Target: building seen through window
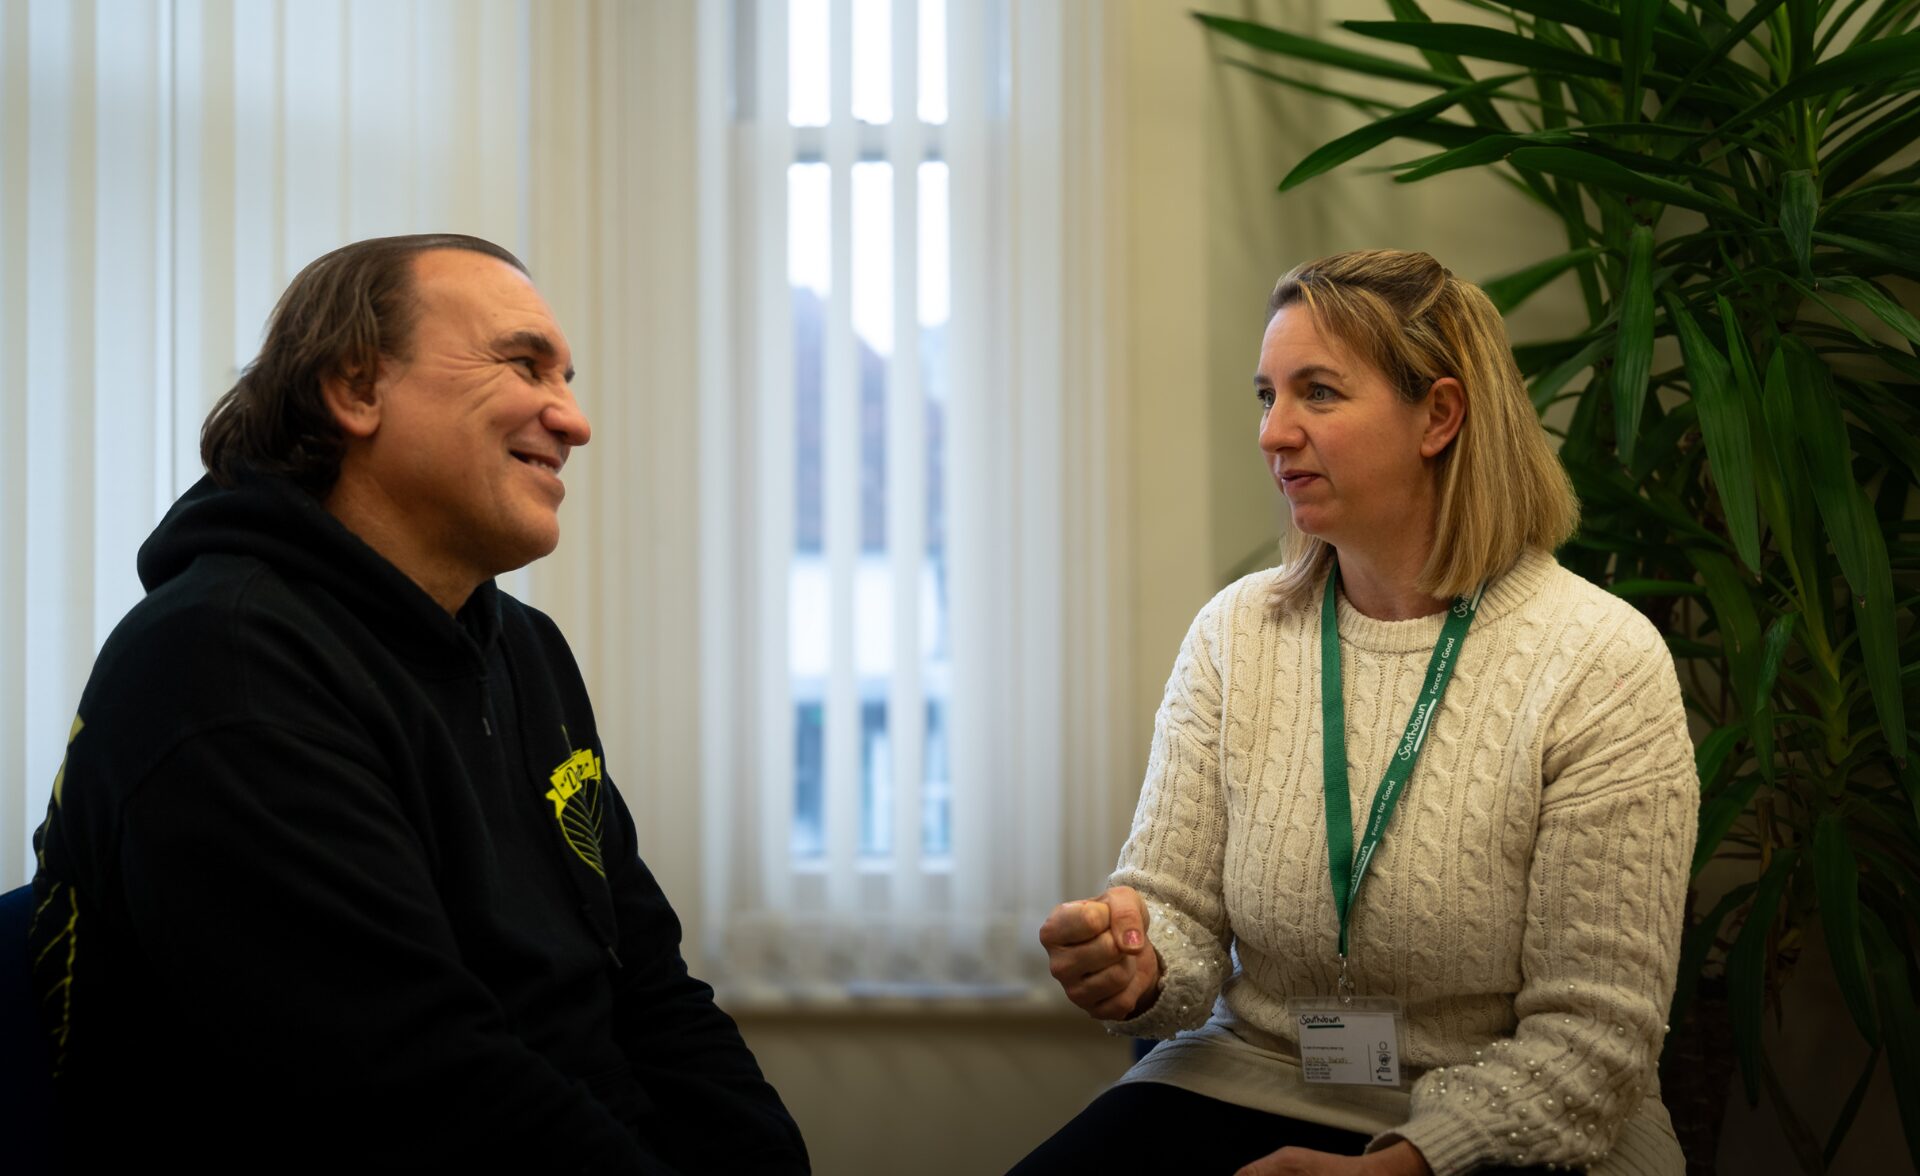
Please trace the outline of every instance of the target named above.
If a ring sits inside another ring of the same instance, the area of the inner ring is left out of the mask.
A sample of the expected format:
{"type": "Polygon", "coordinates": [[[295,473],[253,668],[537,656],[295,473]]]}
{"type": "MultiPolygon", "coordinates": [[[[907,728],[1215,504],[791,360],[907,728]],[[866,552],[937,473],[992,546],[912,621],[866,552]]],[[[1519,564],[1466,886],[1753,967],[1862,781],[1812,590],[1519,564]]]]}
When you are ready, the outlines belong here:
{"type": "Polygon", "coordinates": [[[895,110],[890,0],[856,0],[838,9],[851,15],[851,68],[844,114],[857,147],[851,167],[835,169],[824,146],[835,130],[831,55],[833,6],[826,0],[789,0],[787,113],[795,147],[786,180],[789,275],[794,358],[793,545],[789,574],[789,679],[793,710],[793,858],[800,868],[825,857],[835,651],[851,647],[858,744],[858,853],[863,862],[883,861],[893,852],[896,827],[893,741],[912,723],[921,748],[919,852],[931,867],[951,851],[951,795],[946,738],[951,677],[945,491],[949,227],[948,170],[940,148],[945,117],[945,6],[942,0],[920,0],[918,7],[918,101],[914,109],[895,110]],[[905,501],[889,497],[889,405],[897,350],[914,363],[920,413],[919,476],[905,501]],[[835,418],[828,396],[835,247],[845,249],[852,341],[853,412],[835,418]],[[919,512],[918,592],[901,593],[898,556],[890,547],[890,513],[919,512]],[[896,176],[885,139],[895,118],[917,119],[925,153],[910,176],[896,176]],[[912,716],[891,713],[891,682],[902,672],[916,673],[925,702],[912,716]],[[835,568],[851,568],[852,642],[834,631],[835,568]],[[831,500],[835,482],[857,494],[857,509],[842,514],[856,533],[836,536],[831,500]],[[896,233],[897,183],[911,184],[918,223],[911,234],[896,233]],[[914,274],[916,315],[896,323],[896,283],[914,274]],[[850,202],[849,241],[833,240],[835,196],[850,202]],[[901,649],[898,609],[914,611],[918,642],[901,649]],[[900,241],[912,242],[913,259],[895,256],[900,241]],[[838,462],[856,465],[851,480],[838,462]]]}

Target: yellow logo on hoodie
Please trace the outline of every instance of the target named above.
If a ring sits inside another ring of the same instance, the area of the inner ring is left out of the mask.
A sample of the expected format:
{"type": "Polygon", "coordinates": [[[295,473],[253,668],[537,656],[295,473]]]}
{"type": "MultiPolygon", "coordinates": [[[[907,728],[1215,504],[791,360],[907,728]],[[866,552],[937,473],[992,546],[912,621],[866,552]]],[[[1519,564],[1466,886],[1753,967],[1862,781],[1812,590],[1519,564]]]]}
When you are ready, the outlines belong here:
{"type": "Polygon", "coordinates": [[[602,818],[600,791],[602,776],[601,759],[590,750],[576,750],[549,775],[553,788],[544,795],[553,803],[556,820],[570,847],[594,871],[604,876],[600,837],[602,818]]]}

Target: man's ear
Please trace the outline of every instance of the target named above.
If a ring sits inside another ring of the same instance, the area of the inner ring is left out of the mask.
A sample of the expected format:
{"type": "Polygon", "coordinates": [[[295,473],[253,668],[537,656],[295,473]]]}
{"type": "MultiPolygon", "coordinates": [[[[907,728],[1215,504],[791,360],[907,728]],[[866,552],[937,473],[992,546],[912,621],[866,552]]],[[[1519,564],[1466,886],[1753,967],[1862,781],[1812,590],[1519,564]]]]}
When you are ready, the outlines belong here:
{"type": "Polygon", "coordinates": [[[1434,381],[1426,398],[1427,418],[1421,445],[1422,457],[1429,458],[1437,456],[1453,442],[1463,423],[1466,412],[1466,399],[1463,387],[1455,377],[1444,377],[1434,381]]]}
{"type": "Polygon", "coordinates": [[[339,371],[321,378],[322,399],[335,422],[347,438],[366,439],[378,431],[382,402],[377,379],[371,375],[355,371],[339,371]]]}

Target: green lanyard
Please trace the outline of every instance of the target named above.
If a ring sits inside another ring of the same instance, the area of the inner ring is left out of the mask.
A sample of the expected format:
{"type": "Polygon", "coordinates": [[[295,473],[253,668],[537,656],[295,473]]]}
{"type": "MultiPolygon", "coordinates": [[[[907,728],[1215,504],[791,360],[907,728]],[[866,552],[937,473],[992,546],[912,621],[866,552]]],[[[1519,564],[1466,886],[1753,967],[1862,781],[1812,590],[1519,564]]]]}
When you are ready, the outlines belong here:
{"type": "Polygon", "coordinates": [[[1421,750],[1435,712],[1451,678],[1457,654],[1485,590],[1484,582],[1472,597],[1455,597],[1428,665],[1424,689],[1409,718],[1405,732],[1379,786],[1356,860],[1353,839],[1344,726],[1343,691],[1336,602],[1337,563],[1328,576],[1321,621],[1323,740],[1323,775],[1331,884],[1339,922],[1340,996],[1349,999],[1352,987],[1347,974],[1348,933],[1354,899],[1421,750]]]}

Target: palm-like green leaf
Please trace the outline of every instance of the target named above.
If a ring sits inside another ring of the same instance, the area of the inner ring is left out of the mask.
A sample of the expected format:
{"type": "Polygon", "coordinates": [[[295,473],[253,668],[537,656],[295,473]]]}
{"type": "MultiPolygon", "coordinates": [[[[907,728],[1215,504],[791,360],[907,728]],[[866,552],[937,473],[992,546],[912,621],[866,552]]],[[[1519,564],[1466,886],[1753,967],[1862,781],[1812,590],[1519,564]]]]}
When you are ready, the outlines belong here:
{"type": "Polygon", "coordinates": [[[1760,0],[1703,55],[1691,67],[1688,72],[1668,93],[1656,118],[1663,119],[1680,107],[1682,99],[1688,95],[1699,80],[1713,71],[1721,68],[1735,48],[1745,45],[1751,32],[1770,16],[1785,0],[1760,0]]]}
{"type": "Polygon", "coordinates": [[[1826,288],[1839,292],[1867,307],[1879,319],[1912,343],[1920,344],[1920,319],[1903,307],[1888,294],[1864,279],[1848,275],[1837,275],[1826,278],[1823,283],[1826,288]]]}
{"type": "Polygon", "coordinates": [[[1786,174],[1781,201],[1780,216],[1781,229],[1803,280],[1812,281],[1812,236],[1817,213],[1817,190],[1810,171],[1798,170],[1786,174]]]}
{"type": "Polygon", "coordinates": [[[1628,122],[1638,122],[1641,112],[1641,85],[1643,72],[1650,52],[1656,16],[1665,0],[1621,0],[1620,38],[1621,72],[1621,120],[1628,122]]]}
{"type": "Polygon", "coordinates": [[[1484,26],[1436,22],[1417,24],[1371,21],[1344,21],[1343,27],[1356,34],[1395,43],[1571,76],[1611,78],[1618,74],[1615,66],[1591,56],[1553,47],[1527,37],[1484,26]]]}
{"type": "Polygon", "coordinates": [[[1257,23],[1205,14],[1194,15],[1207,28],[1260,50],[1347,70],[1367,76],[1434,85],[1451,88],[1462,79],[1407,65],[1391,59],[1331,45],[1257,23]]]}
{"type": "Polygon", "coordinates": [[[1878,1033],[1860,928],[1860,906],[1858,890],[1858,866],[1843,823],[1836,811],[1828,811],[1816,823],[1813,845],[1814,875],[1827,946],[1845,1002],[1859,1029],[1870,1042],[1878,1041],[1878,1033]]]}
{"type": "Polygon", "coordinates": [[[1778,854],[1762,878],[1750,910],[1728,957],[1729,983],[1729,1013],[1735,1025],[1740,1067],[1749,1103],[1757,1101],[1759,1084],[1759,1047],[1765,976],[1764,957],[1769,933],[1779,913],[1780,899],[1797,858],[1797,851],[1788,850],[1778,854]]]}
{"type": "Polygon", "coordinates": [[[1571,251],[1482,283],[1482,289],[1502,314],[1508,313],[1541,288],[1569,269],[1587,262],[1600,254],[1597,249],[1588,248],[1571,251]]]}
{"type": "Polygon", "coordinates": [[[1920,136],[1920,96],[1901,105],[1896,111],[1875,120],[1871,126],[1843,142],[1822,159],[1822,184],[1828,193],[1836,194],[1869,175],[1873,170],[1910,145],[1920,136]]]}
{"type": "Polygon", "coordinates": [[[1859,44],[1804,71],[1766,97],[1727,120],[1726,126],[1735,129],[1766,118],[1792,103],[1826,96],[1838,91],[1885,84],[1899,91],[1920,87],[1920,31],[1859,44]]]}
{"type": "Polygon", "coordinates": [[[1669,297],[1665,306],[1679,336],[1712,468],[1712,477],[1724,510],[1730,536],[1743,563],[1757,574],[1761,566],[1757,509],[1753,481],[1752,432],[1744,402],[1734,381],[1731,364],[1707,338],[1677,297],[1669,297]]]}
{"type": "Polygon", "coordinates": [[[1534,145],[1570,145],[1578,142],[1577,136],[1563,130],[1542,130],[1517,134],[1492,134],[1428,157],[1407,162],[1395,179],[1403,183],[1416,182],[1444,172],[1501,162],[1519,148],[1534,145]]]}
{"type": "Polygon", "coordinates": [[[1868,910],[1861,913],[1866,952],[1882,1014],[1891,1074],[1912,1164],[1920,1171],[1920,1007],[1916,1003],[1909,979],[1908,953],[1892,940],[1879,919],[1868,910]]]}
{"type": "Polygon", "coordinates": [[[1777,781],[1775,726],[1776,718],[1772,695],[1785,654],[1795,629],[1796,614],[1788,613],[1774,619],[1762,640],[1760,676],[1749,704],[1755,757],[1768,784],[1773,786],[1777,781]]]}
{"type": "Polygon", "coordinates": [[[1652,289],[1653,229],[1643,223],[1634,229],[1628,245],[1626,277],[1621,296],[1621,315],[1614,370],[1616,443],[1623,461],[1631,466],[1639,431],[1639,421],[1647,395],[1653,343],[1654,303],[1652,289]]]}
{"type": "Polygon", "coordinates": [[[1512,151],[1509,158],[1514,165],[1578,181],[1621,195],[1661,204],[1668,204],[1733,219],[1744,224],[1758,224],[1755,218],[1741,209],[1711,194],[1641,173],[1590,151],[1559,147],[1523,147],[1512,151]]]}
{"type": "Polygon", "coordinates": [[[1414,126],[1430,122],[1440,113],[1467,99],[1495,91],[1525,74],[1507,74],[1486,79],[1458,87],[1359,128],[1322,146],[1303,158],[1281,182],[1280,190],[1285,191],[1352,159],[1392,139],[1401,137],[1414,126]]]}
{"type": "Polygon", "coordinates": [[[1861,632],[1861,649],[1876,711],[1889,744],[1897,757],[1906,756],[1905,707],[1901,686],[1897,633],[1894,623],[1894,587],[1884,539],[1869,501],[1853,476],[1851,443],[1824,364],[1798,340],[1789,339],[1784,349],[1797,392],[1794,402],[1814,497],[1833,544],[1834,551],[1853,594],[1861,632]]]}

